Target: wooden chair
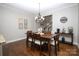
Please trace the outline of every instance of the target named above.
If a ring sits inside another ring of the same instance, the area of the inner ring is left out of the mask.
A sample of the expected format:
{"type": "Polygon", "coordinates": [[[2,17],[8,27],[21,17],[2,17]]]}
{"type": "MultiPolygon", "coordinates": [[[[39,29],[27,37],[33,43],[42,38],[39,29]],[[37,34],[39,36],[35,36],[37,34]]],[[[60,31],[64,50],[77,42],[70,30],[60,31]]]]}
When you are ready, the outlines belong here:
{"type": "Polygon", "coordinates": [[[32,48],[34,50],[39,50],[40,52],[40,56],[41,54],[41,47],[42,43],[41,39],[40,34],[37,34],[33,33],[32,37],[33,41],[32,48]]]}
{"type": "MultiPolygon", "coordinates": [[[[33,42],[34,44],[39,45],[40,45],[40,39],[41,41],[40,36],[40,34],[36,34],[34,32],[32,36],[33,42]]],[[[36,48],[36,47],[35,46],[35,48],[36,48]]]]}
{"type": "Polygon", "coordinates": [[[27,31],[26,35],[27,33],[26,45],[28,48],[29,46],[30,45],[31,47],[32,37],[32,31],[27,31]],[[30,44],[29,43],[30,41],[30,44]]]}

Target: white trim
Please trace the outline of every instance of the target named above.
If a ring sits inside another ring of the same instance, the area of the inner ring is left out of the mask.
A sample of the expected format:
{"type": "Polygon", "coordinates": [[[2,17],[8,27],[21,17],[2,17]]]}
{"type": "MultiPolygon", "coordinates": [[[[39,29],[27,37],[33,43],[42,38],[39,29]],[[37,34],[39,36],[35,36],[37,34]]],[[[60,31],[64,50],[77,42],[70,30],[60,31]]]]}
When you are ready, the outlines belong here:
{"type": "Polygon", "coordinates": [[[78,46],[78,43],[77,42],[73,42],[73,46],[74,45],[78,46]]]}
{"type": "Polygon", "coordinates": [[[78,47],[79,49],[79,44],[78,47]]]}
{"type": "Polygon", "coordinates": [[[15,40],[8,41],[5,43],[9,43],[21,40],[25,39],[27,37],[22,37],[24,38],[13,39],[15,40]]]}
{"type": "Polygon", "coordinates": [[[78,47],[79,49],[79,44],[78,47]]]}

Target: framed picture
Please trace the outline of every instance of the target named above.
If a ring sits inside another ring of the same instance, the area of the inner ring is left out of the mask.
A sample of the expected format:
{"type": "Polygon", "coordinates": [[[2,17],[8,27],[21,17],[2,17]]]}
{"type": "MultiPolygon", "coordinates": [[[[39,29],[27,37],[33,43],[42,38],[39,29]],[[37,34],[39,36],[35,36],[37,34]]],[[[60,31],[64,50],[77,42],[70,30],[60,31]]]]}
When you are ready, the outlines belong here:
{"type": "Polygon", "coordinates": [[[27,29],[27,19],[24,19],[24,29],[27,29]]]}
{"type": "Polygon", "coordinates": [[[18,27],[19,29],[23,29],[23,18],[19,18],[18,21],[18,27]]]}
{"type": "Polygon", "coordinates": [[[23,23],[19,23],[19,29],[23,29],[23,23]]]}
{"type": "Polygon", "coordinates": [[[60,20],[61,23],[66,23],[68,19],[66,18],[68,17],[61,17],[60,20]]]}
{"type": "Polygon", "coordinates": [[[19,18],[18,21],[18,28],[21,29],[27,29],[27,19],[25,18],[19,18]]]}

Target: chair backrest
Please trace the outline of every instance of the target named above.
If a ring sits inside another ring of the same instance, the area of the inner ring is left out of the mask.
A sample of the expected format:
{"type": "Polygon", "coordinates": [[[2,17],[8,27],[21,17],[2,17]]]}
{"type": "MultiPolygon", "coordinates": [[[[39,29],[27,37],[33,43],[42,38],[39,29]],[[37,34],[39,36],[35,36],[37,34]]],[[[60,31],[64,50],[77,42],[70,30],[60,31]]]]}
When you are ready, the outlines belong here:
{"type": "Polygon", "coordinates": [[[27,31],[27,38],[32,37],[32,31],[27,31]]]}
{"type": "Polygon", "coordinates": [[[54,39],[57,41],[59,41],[59,34],[56,34],[56,36],[54,36],[54,39]]]}
{"type": "Polygon", "coordinates": [[[32,38],[34,39],[38,39],[36,40],[40,39],[40,34],[37,34],[33,33],[32,38]]]}

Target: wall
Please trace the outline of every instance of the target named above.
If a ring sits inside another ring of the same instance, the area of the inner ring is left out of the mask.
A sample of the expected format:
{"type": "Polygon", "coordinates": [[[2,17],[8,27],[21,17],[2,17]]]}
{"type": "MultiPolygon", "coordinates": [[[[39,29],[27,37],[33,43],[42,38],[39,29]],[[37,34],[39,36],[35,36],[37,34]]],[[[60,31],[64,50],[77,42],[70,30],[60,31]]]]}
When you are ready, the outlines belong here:
{"type": "Polygon", "coordinates": [[[1,31],[1,35],[2,33],[6,39],[6,42],[10,42],[14,41],[19,40],[26,37],[25,32],[26,34],[26,30],[25,29],[21,30],[18,29],[18,18],[26,18],[27,20],[27,28],[28,28],[34,31],[35,30],[33,26],[34,22],[33,19],[34,15],[25,11],[18,9],[7,6],[1,6],[0,9],[1,7],[0,11],[1,9],[3,10],[1,11],[0,12],[3,12],[1,13],[0,13],[0,17],[2,17],[2,19],[0,19],[0,29],[3,29],[1,30],[0,31],[1,31]]]}
{"type": "MultiPolygon", "coordinates": [[[[44,15],[52,14],[53,16],[52,23],[53,21],[52,27],[53,25],[52,30],[53,28],[52,32],[54,33],[58,27],[59,28],[60,28],[61,31],[63,28],[66,28],[66,31],[68,27],[71,26],[72,26],[74,31],[73,30],[74,36],[74,44],[78,45],[76,44],[78,44],[77,40],[78,42],[78,4],[73,4],[69,6],[67,5],[68,6],[64,6],[64,9],[62,6],[54,10],[48,11],[43,12],[43,16],[44,15]],[[64,24],[60,22],[60,17],[63,17],[61,16],[66,16],[68,19],[67,23],[64,23],[64,24]],[[65,7],[66,7],[66,8],[65,9],[65,7]]],[[[69,41],[71,40],[67,40],[65,41],[69,41]]],[[[66,39],[71,39],[69,38],[68,38],[66,39]]]]}
{"type": "MultiPolygon", "coordinates": [[[[2,15],[1,17],[2,12],[2,8],[0,6],[0,22],[3,22],[2,21],[2,15]]],[[[1,25],[3,24],[0,23],[0,34],[2,31],[2,26],[1,25]]]]}
{"type": "Polygon", "coordinates": [[[0,56],[2,56],[2,47],[0,43],[0,56]]]}
{"type": "MultiPolygon", "coordinates": [[[[79,3],[78,5],[78,26],[79,24],[79,3]]],[[[78,49],[79,47],[79,35],[78,37],[78,49]]],[[[78,27],[78,36],[79,34],[79,25],[78,27]]]]}
{"type": "Polygon", "coordinates": [[[55,29],[59,27],[61,30],[64,28],[68,29],[69,26],[72,26],[73,27],[74,39],[74,44],[77,44],[77,39],[79,38],[77,38],[78,26],[77,28],[78,24],[78,7],[76,6],[72,6],[74,7],[71,7],[64,9],[61,10],[53,13],[53,20],[54,18],[53,23],[53,31],[57,30],[55,29]],[[66,16],[68,19],[67,23],[64,23],[64,24],[60,22],[60,17],[63,17],[61,16],[66,16]],[[57,25],[56,26],[56,24],[57,24],[57,25]]]}

